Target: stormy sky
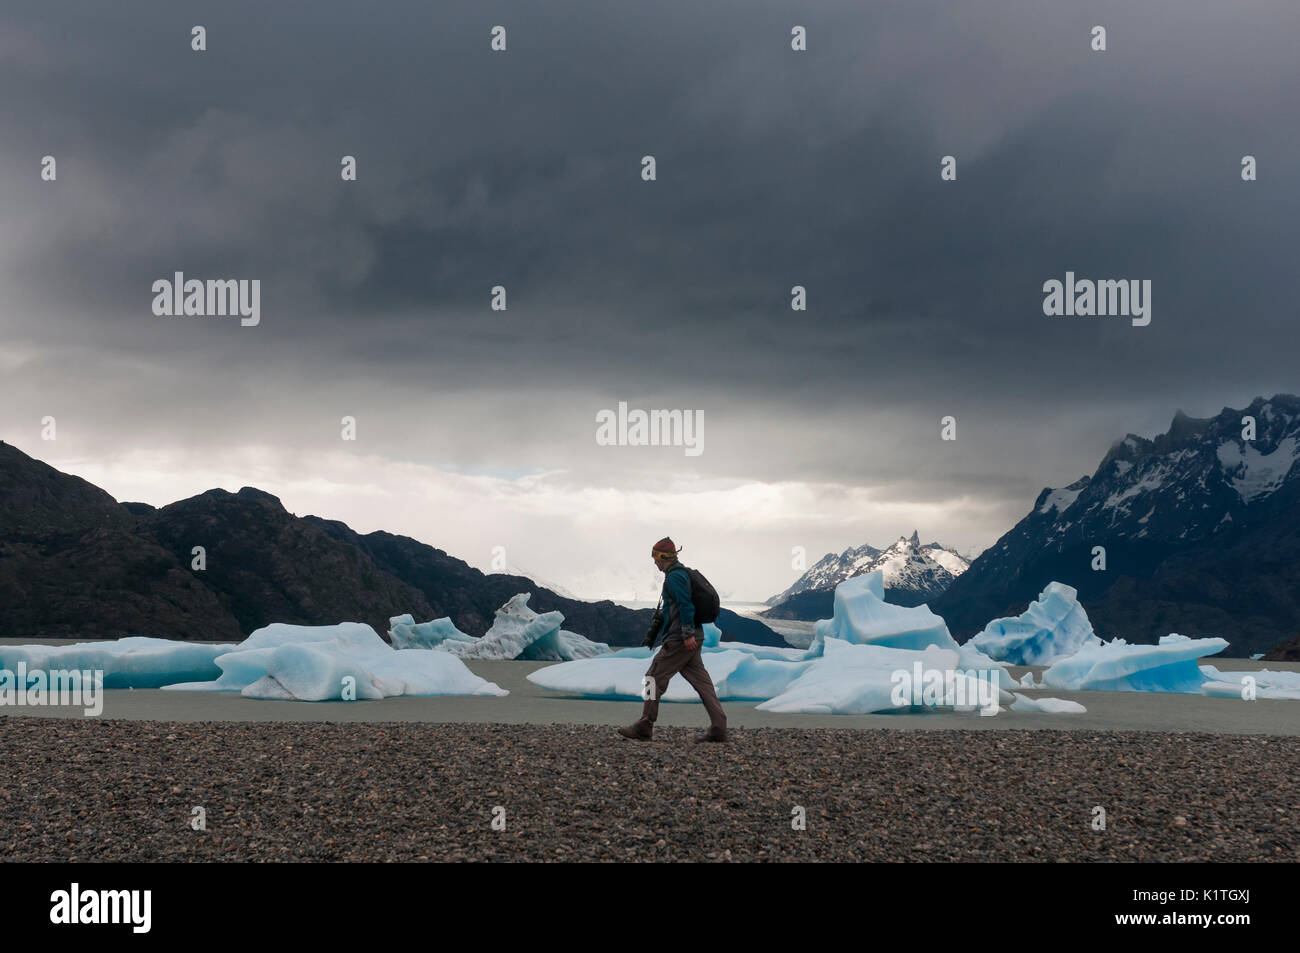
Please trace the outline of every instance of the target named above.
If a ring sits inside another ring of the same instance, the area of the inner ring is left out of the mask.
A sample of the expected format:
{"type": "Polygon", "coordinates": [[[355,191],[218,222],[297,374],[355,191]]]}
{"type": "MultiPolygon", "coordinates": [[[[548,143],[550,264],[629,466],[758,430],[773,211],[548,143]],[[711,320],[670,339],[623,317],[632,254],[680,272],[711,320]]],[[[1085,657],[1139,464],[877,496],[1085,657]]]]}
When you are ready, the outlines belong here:
{"type": "Polygon", "coordinates": [[[1296,222],[1300,220],[1299,7],[1292,2],[923,2],[351,3],[320,0],[269,4],[57,3],[0,12],[0,282],[0,438],[117,496],[162,504],[214,487],[259,486],[291,509],[418,537],[487,570],[498,546],[512,566],[589,596],[652,591],[649,545],[666,533],[731,598],[763,599],[793,582],[792,547],[821,554],[912,532],[971,553],[989,545],[1027,511],[1037,491],[1090,474],[1114,439],[1163,431],[1176,409],[1203,416],[1297,387],[1296,222]],[[1066,275],[1152,281],[1150,326],[1115,317],[1045,317],[1043,283],[1066,275]],[[262,321],[154,315],[152,283],[181,271],[189,278],[259,279],[262,321]],[[597,445],[596,414],[619,405],[703,412],[703,449],[597,445]],[[792,26],[807,27],[808,52],[790,50],[792,26]],[[1256,156],[1259,181],[1241,181],[1242,156],[1256,156]],[[791,286],[807,287],[807,311],[790,310],[791,286]],[[340,179],[341,156],[357,157],[357,181],[340,179]],[[940,181],[942,156],[956,157],[957,180],[940,181]],[[957,418],[957,440],[939,439],[943,416],[957,418]],[[193,25],[207,28],[207,51],[191,50],[193,25]],[[1096,24],[1107,28],[1107,51],[1089,49],[1096,24]],[[508,310],[490,309],[493,286],[506,287],[508,310]],[[495,25],[506,27],[507,51],[490,50],[495,25]],[[357,419],[357,440],[340,438],[344,415],[357,419]],[[41,181],[45,155],[57,159],[57,180],[41,181]],[[642,181],[644,155],[656,157],[657,180],[642,181]],[[56,418],[56,440],[41,440],[45,416],[56,418]]]}

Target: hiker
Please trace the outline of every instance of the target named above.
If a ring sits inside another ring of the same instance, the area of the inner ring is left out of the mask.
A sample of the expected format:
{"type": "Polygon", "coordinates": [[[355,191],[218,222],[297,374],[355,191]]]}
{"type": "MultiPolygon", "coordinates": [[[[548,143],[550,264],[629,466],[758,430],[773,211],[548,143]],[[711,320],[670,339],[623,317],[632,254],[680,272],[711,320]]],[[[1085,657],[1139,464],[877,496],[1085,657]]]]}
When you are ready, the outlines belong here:
{"type": "Polygon", "coordinates": [[[663,641],[646,674],[647,695],[641,718],[632,725],[617,729],[623,737],[639,740],[651,740],[660,700],[674,674],[680,673],[699,695],[710,718],[711,726],[707,732],[695,736],[695,742],[726,742],[726,719],[711,679],[702,661],[702,632],[696,624],[717,619],[716,592],[698,572],[688,569],[677,560],[679,550],[670,538],[666,537],[653,546],[652,557],[657,567],[665,576],[660,605],[642,644],[649,647],[662,635],[663,641]],[[696,605],[692,597],[705,595],[714,601],[707,607],[714,618],[697,619],[696,605]]]}

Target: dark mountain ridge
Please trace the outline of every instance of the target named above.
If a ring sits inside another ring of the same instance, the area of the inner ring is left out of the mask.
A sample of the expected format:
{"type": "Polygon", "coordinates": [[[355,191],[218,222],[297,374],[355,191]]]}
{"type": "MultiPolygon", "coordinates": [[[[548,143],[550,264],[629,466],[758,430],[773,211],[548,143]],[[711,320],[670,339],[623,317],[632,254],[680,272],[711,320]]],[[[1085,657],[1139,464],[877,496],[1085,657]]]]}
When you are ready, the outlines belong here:
{"type": "Polygon", "coordinates": [[[979,631],[990,619],[1019,613],[1053,579],[1074,586],[1100,636],[1150,644],[1172,632],[1195,637],[1218,636],[1229,640],[1232,656],[1263,652],[1295,633],[1300,615],[1300,508],[1300,397],[1281,395],[1255,399],[1244,411],[1227,408],[1212,418],[1192,418],[1179,411],[1167,432],[1150,439],[1131,434],[1112,446],[1095,472],[1059,489],[1043,489],[1028,515],[979,557],[932,605],[960,639],[979,631]],[[1105,549],[1106,569],[1093,570],[1094,546],[1105,549]],[[1254,438],[1246,439],[1246,418],[1254,419],[1254,438]]]}
{"type": "MultiPolygon", "coordinates": [[[[247,486],[234,494],[217,488],[159,508],[140,503],[120,503],[85,480],[61,472],[0,441],[0,635],[25,638],[115,638],[132,635],[191,640],[239,641],[251,631],[270,622],[316,625],[361,620],[385,635],[390,616],[408,612],[421,621],[448,615],[460,630],[480,637],[491,626],[496,610],[518,592],[532,592],[531,607],[540,612],[563,612],[567,629],[613,645],[638,645],[650,622],[651,609],[633,610],[608,601],[592,603],[565,598],[521,576],[486,574],[430,545],[382,531],[361,535],[340,521],[291,515],[274,495],[247,486]],[[190,568],[201,545],[206,568],[190,568]]],[[[770,645],[786,643],[763,624],[725,611],[718,622],[728,637],[770,645]]]]}

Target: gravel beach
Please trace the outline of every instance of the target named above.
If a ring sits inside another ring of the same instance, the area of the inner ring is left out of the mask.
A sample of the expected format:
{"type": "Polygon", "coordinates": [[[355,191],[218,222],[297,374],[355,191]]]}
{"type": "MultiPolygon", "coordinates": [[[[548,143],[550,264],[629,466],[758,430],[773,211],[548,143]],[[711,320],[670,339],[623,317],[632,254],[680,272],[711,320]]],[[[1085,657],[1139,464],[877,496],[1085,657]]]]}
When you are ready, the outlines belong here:
{"type": "Polygon", "coordinates": [[[9,717],[0,722],[8,765],[0,793],[0,857],[12,861],[384,861],[443,860],[742,861],[1300,861],[1300,738],[1132,732],[738,728],[728,745],[692,745],[691,730],[661,726],[653,743],[625,742],[607,726],[380,723],[178,723],[9,717]],[[207,830],[191,829],[194,807],[204,808],[207,830]],[[1106,809],[1106,830],[1092,829],[1095,806],[1106,809]],[[791,829],[796,806],[806,812],[806,830],[791,829]],[[492,829],[495,807],[504,808],[504,830],[492,829]]]}

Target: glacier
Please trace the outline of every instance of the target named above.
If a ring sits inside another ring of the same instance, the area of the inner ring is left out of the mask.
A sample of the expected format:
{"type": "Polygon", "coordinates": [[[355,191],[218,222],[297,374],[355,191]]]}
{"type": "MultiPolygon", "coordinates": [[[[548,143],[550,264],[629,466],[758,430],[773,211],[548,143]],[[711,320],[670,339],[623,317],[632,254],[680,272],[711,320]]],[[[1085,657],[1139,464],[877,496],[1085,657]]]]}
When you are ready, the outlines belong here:
{"type": "Polygon", "coordinates": [[[1070,690],[1175,692],[1200,693],[1207,677],[1196,664],[1196,659],[1221,652],[1229,643],[1221,638],[1192,639],[1176,633],[1160,638],[1158,645],[1130,644],[1122,639],[1082,646],[1077,653],[1054,663],[1042,675],[1041,687],[1070,690]]]}
{"type": "Polygon", "coordinates": [[[0,669],[15,671],[20,662],[26,663],[27,670],[87,670],[104,672],[103,688],[158,688],[176,681],[214,678],[221,673],[215,659],[236,648],[236,644],[198,643],[147,637],[128,637],[116,640],[57,645],[0,645],[0,669]]]}
{"type": "Polygon", "coordinates": [[[246,640],[213,660],[222,673],[212,681],[194,681],[162,686],[164,690],[219,691],[237,692],[251,698],[311,701],[344,700],[349,678],[356,699],[375,699],[403,695],[508,695],[506,690],[473,674],[461,660],[448,653],[416,649],[393,649],[368,624],[344,623],[328,626],[304,626],[276,623],[257,629],[246,640]]]}
{"type": "Polygon", "coordinates": [[[994,659],[1016,665],[1046,665],[1074,654],[1085,645],[1098,645],[1102,642],[1096,635],[1073,587],[1052,581],[1043,589],[1038,598],[1019,617],[994,619],[968,642],[994,659]]]}

